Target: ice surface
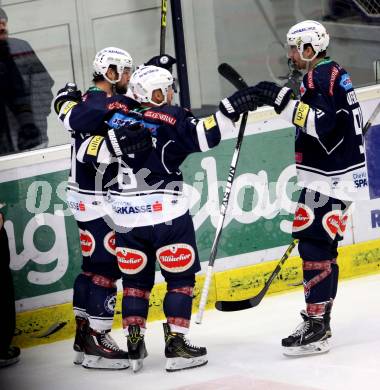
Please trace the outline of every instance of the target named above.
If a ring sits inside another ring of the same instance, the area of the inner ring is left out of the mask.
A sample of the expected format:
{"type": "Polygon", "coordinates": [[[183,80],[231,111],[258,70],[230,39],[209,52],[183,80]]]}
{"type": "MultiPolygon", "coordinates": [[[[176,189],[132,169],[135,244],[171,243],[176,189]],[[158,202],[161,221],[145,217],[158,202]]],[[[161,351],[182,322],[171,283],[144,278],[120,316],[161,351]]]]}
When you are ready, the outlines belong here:
{"type": "MultiPolygon", "coordinates": [[[[332,317],[332,329],[331,350],[327,354],[308,357],[289,358],[282,355],[280,340],[291,333],[300,321],[299,310],[304,307],[302,290],[265,298],[258,307],[241,312],[225,313],[214,311],[206,311],[202,325],[193,324],[189,339],[195,344],[208,346],[209,362],[207,366],[174,373],[167,373],[164,369],[165,364],[162,326],[160,322],[149,323],[146,339],[149,355],[141,372],[134,374],[131,369],[120,371],[106,371],[88,370],[72,364],[72,340],[22,350],[22,360],[16,365],[0,370],[0,390],[120,390],[148,389],[207,390],[211,389],[300,390],[322,389],[331,390],[354,390],[378,389],[380,376],[380,274],[341,282],[332,317]]],[[[126,341],[121,330],[112,332],[113,337],[126,349],[126,341]]]]}

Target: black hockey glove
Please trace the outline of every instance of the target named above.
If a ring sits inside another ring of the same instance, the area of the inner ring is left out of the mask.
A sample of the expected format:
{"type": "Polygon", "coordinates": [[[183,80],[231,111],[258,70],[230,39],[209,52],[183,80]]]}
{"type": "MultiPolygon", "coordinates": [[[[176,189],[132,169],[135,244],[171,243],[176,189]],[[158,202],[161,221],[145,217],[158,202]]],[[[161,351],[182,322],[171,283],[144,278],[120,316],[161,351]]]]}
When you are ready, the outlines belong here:
{"type": "Polygon", "coordinates": [[[263,81],[252,87],[252,89],[257,99],[258,105],[268,105],[274,107],[276,113],[280,114],[287,105],[291,99],[295,97],[291,89],[286,87],[282,87],[273,82],[263,81]]]}
{"type": "Polygon", "coordinates": [[[151,65],[164,68],[172,72],[172,66],[176,63],[176,59],[173,57],[167,54],[162,54],[164,55],[155,56],[145,63],[144,65],[151,65]]]}
{"type": "Polygon", "coordinates": [[[17,142],[18,146],[18,150],[21,151],[33,148],[37,146],[41,143],[41,134],[40,129],[36,126],[34,124],[30,123],[31,124],[24,124],[24,125],[20,127],[20,129],[18,133],[18,138],[17,142]]]}
{"type": "Polygon", "coordinates": [[[255,95],[252,92],[252,87],[248,87],[236,92],[228,98],[225,98],[220,102],[219,107],[220,111],[227,117],[233,121],[237,121],[242,113],[250,111],[253,111],[257,109],[257,104],[255,95]]]}
{"type": "Polygon", "coordinates": [[[54,109],[57,115],[58,115],[63,104],[68,101],[77,102],[81,101],[82,93],[81,91],[77,89],[77,85],[74,83],[67,83],[64,88],[60,89],[57,94],[56,98],[54,100],[54,109]]]}
{"type": "Polygon", "coordinates": [[[152,148],[152,139],[150,131],[140,122],[135,122],[135,123],[121,127],[117,129],[112,129],[108,130],[106,138],[107,145],[112,154],[117,157],[120,157],[124,155],[132,154],[145,151],[152,148]]]}

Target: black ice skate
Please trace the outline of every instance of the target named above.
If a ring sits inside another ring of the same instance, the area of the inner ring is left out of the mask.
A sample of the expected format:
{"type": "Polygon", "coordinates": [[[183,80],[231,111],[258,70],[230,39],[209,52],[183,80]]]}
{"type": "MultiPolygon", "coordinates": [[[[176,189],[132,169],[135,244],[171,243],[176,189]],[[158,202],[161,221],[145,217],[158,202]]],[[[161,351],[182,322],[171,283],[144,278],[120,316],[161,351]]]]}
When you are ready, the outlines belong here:
{"type": "Polygon", "coordinates": [[[2,352],[0,352],[0,368],[6,367],[14,364],[18,362],[20,358],[20,350],[18,347],[14,346],[9,346],[6,351],[2,352]]]}
{"type": "Polygon", "coordinates": [[[164,329],[165,343],[165,355],[167,359],[166,370],[170,372],[206,365],[208,361],[207,358],[207,351],[205,347],[199,347],[190,345],[184,334],[171,332],[168,323],[163,324],[164,329]]]}
{"type": "Polygon", "coordinates": [[[106,331],[98,332],[90,328],[86,334],[84,342],[84,359],[82,365],[83,367],[88,368],[107,369],[116,370],[125,369],[129,367],[128,353],[120,349],[116,343],[109,334],[110,331],[106,331]]]}
{"type": "Polygon", "coordinates": [[[133,372],[138,372],[142,368],[143,364],[143,359],[147,357],[148,355],[145,344],[144,337],[140,332],[140,325],[129,325],[128,330],[129,334],[127,337],[128,352],[130,365],[132,366],[133,372]]]}
{"type": "MultiPolygon", "coordinates": [[[[325,307],[325,312],[323,316],[324,321],[326,330],[327,337],[331,339],[332,335],[330,323],[331,317],[332,303],[331,301],[327,303],[325,307]]],[[[306,310],[301,310],[301,312],[300,313],[304,321],[307,321],[308,316],[306,312],[306,310]]]]}
{"type": "Polygon", "coordinates": [[[304,320],[297,328],[295,332],[286,338],[282,339],[282,345],[284,348],[283,353],[289,356],[308,355],[324,353],[329,351],[328,337],[330,337],[328,333],[324,317],[322,316],[310,316],[305,312],[301,312],[301,315],[304,320]]]}
{"type": "Polygon", "coordinates": [[[73,348],[75,352],[73,363],[77,365],[78,365],[82,364],[84,357],[84,340],[87,332],[89,328],[87,319],[79,317],[75,317],[76,325],[76,331],[75,338],[73,346],[73,348]]]}

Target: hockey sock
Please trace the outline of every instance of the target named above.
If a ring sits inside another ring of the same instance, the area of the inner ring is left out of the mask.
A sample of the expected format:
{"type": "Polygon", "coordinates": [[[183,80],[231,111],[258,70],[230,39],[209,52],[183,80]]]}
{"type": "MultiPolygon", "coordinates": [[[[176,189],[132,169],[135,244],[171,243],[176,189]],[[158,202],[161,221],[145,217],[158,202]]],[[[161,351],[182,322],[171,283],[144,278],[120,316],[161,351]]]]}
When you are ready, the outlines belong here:
{"type": "Polygon", "coordinates": [[[115,280],[99,275],[92,275],[88,293],[87,310],[89,318],[89,323],[90,327],[98,332],[111,329],[113,321],[116,299],[116,294],[117,290],[115,280]]]}
{"type": "Polygon", "coordinates": [[[185,334],[187,333],[190,325],[191,314],[193,295],[193,286],[187,286],[185,287],[181,287],[169,289],[168,290],[165,296],[163,306],[164,312],[171,331],[185,334]]]}
{"type": "Polygon", "coordinates": [[[330,300],[332,289],[333,283],[332,264],[336,263],[334,258],[333,260],[315,261],[303,261],[304,289],[306,303],[327,302],[330,300]]]}
{"type": "Polygon", "coordinates": [[[150,291],[136,288],[128,287],[123,288],[122,314],[123,320],[123,326],[125,334],[128,335],[128,325],[139,325],[141,329],[141,333],[144,334],[146,326],[146,320],[148,315],[150,291]]]}
{"type": "Polygon", "coordinates": [[[87,307],[89,287],[91,283],[92,274],[88,272],[83,272],[77,276],[74,282],[73,291],[73,308],[75,317],[87,318],[87,307]]]}

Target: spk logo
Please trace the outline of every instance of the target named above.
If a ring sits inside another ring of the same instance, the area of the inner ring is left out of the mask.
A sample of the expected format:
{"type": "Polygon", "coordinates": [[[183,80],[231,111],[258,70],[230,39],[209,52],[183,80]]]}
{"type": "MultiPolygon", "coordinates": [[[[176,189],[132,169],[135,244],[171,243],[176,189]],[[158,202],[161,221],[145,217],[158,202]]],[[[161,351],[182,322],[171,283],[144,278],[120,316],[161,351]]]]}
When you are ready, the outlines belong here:
{"type": "Polygon", "coordinates": [[[195,260],[195,254],[194,249],[190,245],[183,243],[179,243],[177,244],[169,245],[159,248],[156,253],[156,256],[160,264],[161,268],[169,272],[182,272],[190,268],[193,264],[195,260]]]}
{"type": "Polygon", "coordinates": [[[80,243],[82,251],[83,256],[87,257],[92,255],[95,249],[95,240],[93,236],[89,231],[85,230],[79,229],[80,237],[80,243]]]}
{"type": "Polygon", "coordinates": [[[147,262],[147,258],[146,254],[141,251],[134,249],[129,248],[117,247],[116,250],[116,255],[119,267],[121,271],[126,274],[136,274],[142,270],[146,266],[147,262]]]}

